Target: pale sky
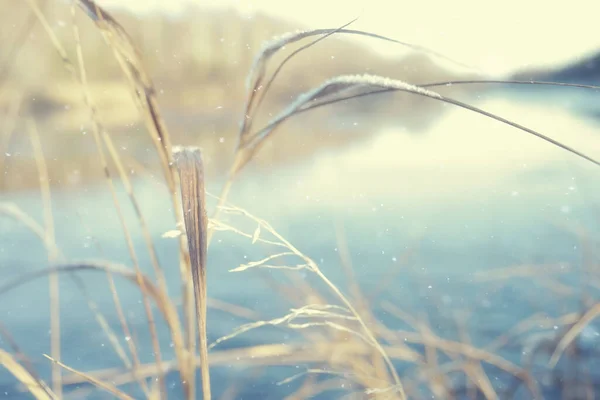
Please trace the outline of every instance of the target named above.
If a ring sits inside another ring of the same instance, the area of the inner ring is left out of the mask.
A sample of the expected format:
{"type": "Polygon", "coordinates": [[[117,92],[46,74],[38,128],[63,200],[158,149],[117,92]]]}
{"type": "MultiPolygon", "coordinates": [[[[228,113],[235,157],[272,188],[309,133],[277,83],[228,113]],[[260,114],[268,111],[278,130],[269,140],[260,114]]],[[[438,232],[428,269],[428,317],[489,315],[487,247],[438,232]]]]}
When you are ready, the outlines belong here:
{"type": "MultiPolygon", "coordinates": [[[[589,54],[600,49],[600,36],[596,31],[600,2],[589,0],[554,1],[540,0],[512,0],[494,1],[472,0],[418,0],[257,0],[97,0],[101,5],[126,7],[138,11],[146,11],[160,9],[177,12],[185,5],[193,3],[213,7],[232,6],[248,14],[259,11],[297,21],[304,27],[335,28],[357,17],[361,17],[351,28],[366,30],[428,47],[491,74],[502,74],[524,65],[549,65],[566,62],[575,57],[589,54]]],[[[398,54],[398,47],[369,40],[369,44],[385,54],[398,54]]]]}

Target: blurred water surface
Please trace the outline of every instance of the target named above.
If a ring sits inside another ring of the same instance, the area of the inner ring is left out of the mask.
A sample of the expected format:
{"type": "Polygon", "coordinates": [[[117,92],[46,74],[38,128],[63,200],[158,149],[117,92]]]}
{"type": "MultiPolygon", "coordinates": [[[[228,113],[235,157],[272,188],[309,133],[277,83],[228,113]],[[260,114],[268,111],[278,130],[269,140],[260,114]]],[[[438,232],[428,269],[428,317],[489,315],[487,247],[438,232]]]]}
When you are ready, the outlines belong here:
{"type": "MultiPolygon", "coordinates": [[[[322,152],[298,164],[257,173],[248,170],[233,187],[231,202],[264,219],[301,250],[318,262],[328,277],[347,292],[348,282],[340,261],[336,229],[343,228],[356,277],[365,293],[379,293],[372,305],[379,318],[392,327],[397,322],[380,308],[380,300],[388,300],[410,313],[428,312],[430,325],[442,337],[455,338],[453,312],[469,312],[468,326],[474,345],[483,345],[531,314],[542,312],[555,316],[579,309],[579,295],[584,289],[597,298],[597,289],[590,288],[582,255],[585,242],[573,232],[583,232],[595,247],[599,238],[600,170],[590,163],[527,134],[459,108],[445,113],[426,134],[412,134],[399,123],[341,150],[322,152]],[[551,276],[574,291],[562,297],[541,281],[522,278],[479,282],[491,269],[526,265],[564,266],[566,273],[551,276]]],[[[478,100],[475,105],[553,137],[596,158],[600,158],[600,124],[590,103],[596,93],[568,90],[528,89],[494,94],[478,100]]],[[[69,259],[105,259],[131,266],[119,221],[106,185],[102,182],[76,191],[54,191],[52,199],[58,246],[69,259]]],[[[254,309],[267,319],[283,315],[291,306],[273,291],[265,275],[279,282],[284,274],[276,270],[230,273],[230,269],[273,253],[272,249],[233,234],[217,232],[209,253],[209,297],[254,309]]],[[[89,370],[119,366],[119,360],[92,315],[79,288],[64,274],[61,279],[63,362],[77,369],[89,370]]],[[[48,282],[44,277],[5,294],[0,301],[0,321],[11,332],[45,377],[50,365],[41,355],[49,352],[48,282]]],[[[177,240],[160,236],[175,228],[166,188],[157,177],[135,180],[135,189],[156,244],[172,297],[180,296],[177,240]]],[[[0,221],[0,283],[32,270],[46,268],[48,258],[40,241],[15,221],[2,217],[0,221]]],[[[247,379],[238,398],[251,399],[280,399],[290,392],[294,384],[278,386],[274,383],[296,373],[305,366],[272,368],[254,381],[246,369],[233,365],[215,368],[212,376],[216,399],[236,380],[247,379]]],[[[118,280],[118,290],[139,347],[143,362],[152,362],[151,345],[140,296],[134,286],[118,280]]],[[[92,298],[117,331],[119,326],[104,273],[82,272],[87,297],[92,298]]],[[[263,328],[222,344],[221,348],[263,343],[285,343],[295,340],[296,334],[283,329],[263,328]]],[[[43,218],[39,191],[0,194],[0,201],[12,202],[41,222],[43,218]]],[[[119,185],[119,194],[143,269],[153,275],[140,230],[126,196],[119,185]]],[[[230,332],[244,320],[210,308],[208,325],[211,341],[230,332]]],[[[0,372],[0,398],[26,399],[5,371],[0,372]]],[[[591,357],[598,344],[598,332],[592,324],[582,337],[591,357]]],[[[163,320],[158,322],[165,360],[173,358],[169,335],[163,320]]],[[[500,353],[513,361],[519,361],[525,350],[517,345],[500,353]]],[[[256,224],[225,215],[227,221],[252,233],[256,224]]],[[[547,398],[560,395],[554,382],[545,380],[547,398]]],[[[217,195],[223,182],[208,182],[209,193],[217,195]]],[[[168,377],[176,399],[178,375],[168,377]]],[[[296,274],[312,286],[314,280],[302,270],[296,274]]],[[[301,135],[286,139],[301,144],[301,135]]],[[[107,398],[97,392],[88,398],[107,398]]],[[[211,198],[209,213],[216,203],[211,198]]]]}

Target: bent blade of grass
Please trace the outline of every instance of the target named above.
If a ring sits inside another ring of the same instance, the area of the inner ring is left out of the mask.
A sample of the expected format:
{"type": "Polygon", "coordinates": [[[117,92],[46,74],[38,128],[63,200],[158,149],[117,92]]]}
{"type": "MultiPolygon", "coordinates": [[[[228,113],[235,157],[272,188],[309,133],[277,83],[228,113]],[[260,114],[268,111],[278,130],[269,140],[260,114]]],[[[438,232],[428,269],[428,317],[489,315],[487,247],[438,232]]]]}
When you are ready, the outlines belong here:
{"type": "MultiPolygon", "coordinates": [[[[112,49],[116,59],[133,89],[133,98],[141,113],[161,162],[163,172],[169,191],[177,225],[184,225],[179,199],[175,193],[178,186],[178,176],[172,159],[170,135],[159,109],[154,84],[142,61],[140,53],[130,37],[122,26],[107,12],[91,0],[77,0],[83,10],[94,22],[102,34],[106,42],[112,49]]],[[[195,398],[195,380],[193,376],[195,367],[192,355],[195,351],[194,298],[193,285],[188,278],[190,271],[190,261],[184,237],[179,237],[181,291],[184,295],[184,321],[187,344],[187,352],[181,355],[186,359],[187,366],[179,370],[183,376],[182,380],[186,399],[191,400],[195,398]]]]}
{"type": "MultiPolygon", "coordinates": [[[[488,376],[480,362],[476,361],[467,361],[462,369],[474,385],[474,388],[478,388],[484,395],[487,400],[494,400],[499,398],[499,397],[490,381],[488,376]]],[[[462,342],[468,345],[473,345],[467,327],[468,316],[460,316],[455,313],[454,318],[462,342]]],[[[442,371],[438,366],[438,371],[442,371]]],[[[473,397],[477,397],[476,393],[473,397]]]]}
{"type": "MultiPolygon", "coordinates": [[[[35,0],[28,0],[30,6],[42,25],[61,59],[64,66],[70,74],[73,79],[82,86],[84,97],[84,101],[90,112],[90,116],[93,124],[94,139],[99,153],[105,177],[109,185],[117,213],[119,217],[127,243],[128,250],[133,261],[134,265],[138,265],[137,261],[137,257],[133,249],[132,240],[122,215],[120,206],[115,193],[113,180],[100,141],[100,132],[106,134],[97,119],[97,114],[96,109],[89,95],[85,70],[81,53],[81,49],[78,29],[74,23],[73,30],[74,35],[77,45],[77,52],[81,75],[78,75],[76,68],[69,58],[63,46],[42,12],[39,8],[35,0]]],[[[156,335],[152,335],[153,337],[154,354],[158,359],[158,365],[160,365],[160,353],[157,339],[155,339],[156,335]]],[[[130,340],[129,345],[135,363],[139,364],[137,354],[134,343],[130,340]]],[[[154,333],[153,322],[153,318],[149,309],[145,307],[151,332],[154,333]]],[[[113,290],[115,285],[111,285],[111,290],[115,299],[115,305],[119,308],[118,294],[113,290]]],[[[126,335],[129,336],[127,327],[122,318],[121,321],[126,335]]],[[[145,382],[140,382],[144,390],[145,388],[145,382]]],[[[119,165],[118,156],[114,160],[119,165]]],[[[137,211],[138,209],[134,200],[134,207],[137,211]]],[[[125,184],[127,181],[127,177],[125,173],[125,184]]],[[[145,299],[144,303],[146,307],[147,302],[145,299]]],[[[119,315],[123,313],[118,310],[119,315]]]]}
{"type": "MultiPolygon", "coordinates": [[[[273,38],[265,43],[257,55],[250,69],[250,73],[247,77],[246,85],[248,90],[247,97],[247,102],[244,108],[244,116],[248,115],[255,95],[263,80],[266,70],[266,66],[271,57],[281,49],[288,45],[312,36],[325,35],[307,47],[303,47],[301,51],[309,47],[319,41],[328,37],[333,34],[348,34],[369,37],[401,45],[426,54],[445,59],[445,60],[457,65],[472,69],[472,67],[451,59],[445,56],[440,53],[425,47],[401,41],[373,33],[364,31],[357,30],[345,29],[346,24],[342,28],[332,29],[317,29],[306,31],[289,32],[277,37],[273,38]]],[[[245,132],[245,116],[241,123],[240,132],[245,132]]],[[[298,54],[299,53],[295,53],[291,56],[298,54]]]]}
{"type": "MultiPolygon", "coordinates": [[[[309,368],[304,371],[293,375],[280,381],[276,382],[277,386],[288,384],[308,375],[327,375],[336,376],[360,386],[362,386],[361,382],[358,378],[358,374],[353,373],[344,371],[329,370],[325,369],[309,368]]],[[[371,377],[363,377],[363,380],[371,379],[371,377]]]]}
{"type": "MultiPolygon", "coordinates": [[[[113,330],[98,308],[97,304],[92,300],[82,279],[77,274],[68,274],[85,298],[89,309],[94,315],[98,323],[107,336],[115,351],[126,367],[131,367],[131,363],[126,355],[113,330]]],[[[49,241],[43,229],[36,221],[14,204],[8,203],[0,203],[0,214],[3,214],[22,224],[42,241],[48,253],[54,252],[59,255],[60,260],[65,258],[55,243],[49,241]]],[[[121,310],[119,314],[124,328],[124,332],[127,337],[131,337],[127,328],[127,323],[123,323],[122,308],[117,295],[117,301],[119,305],[117,311],[121,310]]],[[[112,283],[111,290],[116,294],[116,289],[112,290],[114,283],[112,283]]],[[[108,272],[107,277],[113,278],[108,272]]],[[[109,282],[114,282],[111,278],[109,282]]]]}
{"type": "MultiPolygon", "coordinates": [[[[454,60],[438,52],[425,47],[397,40],[369,32],[344,28],[350,24],[346,24],[342,28],[332,29],[318,29],[307,31],[288,32],[265,43],[255,58],[246,79],[247,94],[239,129],[235,160],[231,168],[228,178],[221,190],[219,205],[223,204],[227,197],[239,168],[240,159],[243,160],[247,154],[243,151],[252,122],[252,114],[251,109],[265,77],[267,65],[272,56],[287,45],[312,36],[324,36],[301,48],[283,61],[267,85],[259,102],[261,102],[278,72],[289,59],[322,40],[334,34],[347,34],[373,38],[401,45],[422,53],[445,60],[468,69],[474,68],[454,60]]],[[[216,220],[220,212],[218,206],[213,215],[216,220]]],[[[213,232],[211,228],[209,232],[208,243],[210,244],[213,232]]]]}
{"type": "MultiPolygon", "coordinates": [[[[113,263],[103,260],[85,260],[80,262],[75,261],[68,263],[58,264],[45,269],[34,270],[23,274],[7,282],[0,283],[0,296],[18,288],[32,281],[46,276],[52,273],[68,273],[82,271],[95,271],[107,273],[124,278],[138,287],[144,297],[153,299],[156,304],[159,311],[168,325],[169,331],[171,335],[171,339],[174,345],[176,358],[181,367],[186,368],[186,364],[182,362],[184,360],[184,349],[181,329],[176,308],[170,300],[164,294],[148,277],[121,264],[113,263]]],[[[161,370],[162,363],[157,366],[157,371],[161,370]]]]}
{"type": "Polygon", "coordinates": [[[193,147],[175,147],[172,152],[180,177],[182,203],[183,209],[186,234],[191,263],[191,267],[194,290],[200,347],[200,353],[202,362],[201,369],[203,399],[210,400],[211,395],[209,370],[206,317],[207,309],[207,281],[206,277],[207,257],[207,236],[208,220],[205,208],[205,194],[204,168],[200,149],[193,147]]]}
{"type": "MultiPolygon", "coordinates": [[[[600,161],[541,133],[481,109],[429,90],[423,87],[410,84],[406,82],[376,75],[364,74],[362,75],[342,75],[329,79],[319,86],[298,96],[297,100],[291,104],[276,117],[271,120],[266,126],[251,136],[246,145],[237,155],[232,171],[233,176],[239,172],[252,158],[258,149],[280,124],[295,115],[321,106],[330,104],[337,99],[328,99],[322,103],[318,102],[328,97],[350,90],[360,90],[377,88],[382,90],[374,93],[386,92],[390,90],[410,93],[457,106],[464,109],[480,114],[528,133],[595,164],[600,166],[600,161]]],[[[358,97],[361,93],[343,98],[346,99],[358,97]]],[[[371,94],[375,92],[367,92],[371,94]]]]}
{"type": "MultiPolygon", "coordinates": [[[[245,115],[250,116],[255,116],[268,93],[273,83],[283,68],[294,56],[324,40],[348,26],[357,20],[356,18],[341,27],[326,33],[310,42],[297,49],[285,58],[277,67],[265,85],[261,85],[263,77],[262,74],[254,85],[254,89],[248,97],[248,101],[245,115]],[[255,99],[255,95],[260,92],[261,93],[254,108],[252,109],[253,100],[255,99]]],[[[244,133],[245,133],[251,130],[252,122],[252,118],[242,118],[243,124],[241,129],[240,139],[244,140],[244,133]]],[[[264,74],[265,69],[264,68],[260,70],[264,74]]],[[[242,144],[241,141],[238,145],[242,144]]]]}
{"type": "Polygon", "coordinates": [[[0,89],[8,80],[18,57],[22,50],[26,48],[25,43],[30,36],[32,31],[35,26],[37,19],[34,13],[30,13],[27,17],[25,23],[21,25],[22,29],[16,34],[16,38],[11,47],[4,51],[5,55],[0,62],[0,89]]]}
{"type": "MultiPolygon", "coordinates": [[[[373,351],[369,346],[359,342],[340,341],[333,344],[330,340],[321,340],[310,345],[304,344],[270,344],[239,348],[235,348],[212,352],[210,360],[211,365],[228,367],[234,364],[238,365],[242,364],[252,366],[294,366],[311,363],[322,365],[331,360],[332,351],[337,351],[350,357],[366,357],[373,351]]],[[[119,368],[110,368],[89,373],[96,378],[112,381],[121,385],[129,383],[135,380],[130,371],[119,368]]],[[[387,347],[386,351],[395,359],[415,363],[420,363],[420,355],[414,350],[406,350],[395,347],[387,347]]],[[[144,364],[140,370],[140,374],[145,377],[152,377],[156,375],[157,369],[155,364],[144,364]]],[[[79,376],[69,375],[64,378],[67,385],[75,385],[83,381],[79,376]]],[[[173,361],[164,361],[163,368],[168,371],[176,371],[179,364],[173,361]]],[[[198,356],[195,361],[197,365],[201,364],[198,356]]]]}
{"type": "Polygon", "coordinates": [[[39,376],[36,372],[31,361],[21,349],[17,342],[7,328],[0,321],[0,339],[13,351],[19,360],[22,360],[22,364],[27,371],[37,380],[39,380],[39,376]]]}
{"type": "Polygon", "coordinates": [[[49,356],[44,354],[44,356],[48,359],[53,363],[66,370],[70,372],[78,375],[85,379],[88,382],[106,391],[114,396],[120,400],[134,400],[134,398],[128,395],[120,390],[116,387],[105,382],[103,382],[83,372],[74,369],[49,356]]]}
{"type": "MultiPolygon", "coordinates": [[[[150,232],[145,219],[142,214],[140,205],[134,192],[132,183],[125,169],[111,137],[99,121],[97,110],[90,93],[88,83],[79,30],[75,20],[75,8],[73,4],[71,9],[73,20],[73,35],[75,39],[78,65],[80,74],[78,81],[82,87],[85,102],[88,107],[91,119],[94,125],[94,134],[101,134],[110,155],[116,167],[126,192],[129,198],[141,228],[143,236],[150,254],[150,259],[158,282],[162,290],[167,291],[165,278],[159,262],[157,252],[153,243],[150,232]]],[[[105,174],[109,175],[109,179],[112,179],[99,139],[95,142],[104,162],[105,174]]]]}
{"type": "MultiPolygon", "coordinates": [[[[70,273],[69,276],[85,298],[89,309],[94,315],[96,320],[108,338],[116,353],[123,362],[126,367],[133,367],[130,362],[115,333],[104,316],[100,311],[97,305],[88,294],[88,291],[82,279],[74,273],[70,273]]],[[[16,205],[8,203],[0,203],[0,214],[4,214],[23,224],[26,228],[36,235],[43,243],[48,253],[54,252],[59,255],[60,259],[65,259],[56,243],[50,242],[42,227],[36,221],[23,211],[16,205]]],[[[127,337],[131,337],[126,323],[122,315],[122,309],[119,304],[116,310],[121,310],[119,314],[120,319],[124,328],[124,332],[127,337]]],[[[107,273],[110,282],[112,283],[111,289],[115,294],[117,289],[112,290],[114,285],[111,274],[107,273]]],[[[135,344],[129,344],[135,348],[135,344]]],[[[133,340],[127,341],[132,342],[133,340]]]]}
{"type": "MultiPolygon", "coordinates": [[[[471,361],[480,361],[496,367],[518,378],[527,385],[528,389],[534,398],[540,398],[540,389],[535,381],[527,370],[487,350],[478,348],[472,345],[441,338],[432,332],[426,337],[414,332],[397,331],[403,343],[410,343],[433,346],[449,355],[454,354],[461,355],[471,361]]],[[[391,315],[416,327],[420,324],[414,318],[404,312],[388,301],[381,303],[383,309],[391,315]]]]}
{"type": "Polygon", "coordinates": [[[556,366],[563,353],[571,344],[583,330],[587,325],[600,315],[600,302],[589,309],[561,338],[553,353],[549,362],[549,365],[552,369],[556,366]]]}
{"type": "Polygon", "coordinates": [[[12,350],[20,361],[20,364],[32,378],[36,381],[37,385],[43,389],[45,393],[49,396],[54,400],[58,400],[58,399],[49,386],[41,379],[39,375],[36,371],[31,361],[21,349],[14,338],[3,324],[0,323],[0,336],[12,349],[12,350]]]}
{"type": "MultiPolygon", "coordinates": [[[[343,319],[355,319],[355,317],[348,315],[344,315],[328,311],[329,310],[339,310],[349,312],[349,310],[339,306],[326,304],[324,305],[318,305],[307,305],[297,309],[291,309],[289,313],[283,316],[269,320],[262,320],[241,325],[234,329],[232,333],[221,337],[214,341],[209,347],[210,350],[223,342],[234,338],[249,331],[265,326],[276,326],[283,325],[291,327],[293,320],[297,318],[308,317],[319,317],[324,318],[329,317],[343,319]]],[[[302,326],[298,325],[298,330],[308,326],[302,326]]],[[[369,340],[365,339],[365,342],[369,344],[369,340]]]]}
{"type": "Polygon", "coordinates": [[[290,252],[282,252],[284,253],[279,253],[271,255],[258,261],[255,261],[244,264],[241,264],[239,267],[229,270],[229,272],[238,272],[246,270],[250,268],[261,266],[265,264],[267,262],[277,258],[293,255],[295,255],[294,253],[290,252]]]}
{"type": "Polygon", "coordinates": [[[9,190],[6,186],[5,177],[7,172],[6,169],[6,162],[10,154],[10,144],[19,118],[19,114],[23,100],[23,95],[18,93],[12,100],[5,115],[3,115],[2,122],[0,126],[0,149],[4,149],[0,153],[0,187],[4,186],[3,190],[9,190]]]}
{"type": "MultiPolygon", "coordinates": [[[[354,300],[357,309],[364,317],[366,323],[370,326],[377,325],[377,318],[372,313],[364,295],[359,285],[355,274],[349,247],[347,242],[345,229],[341,221],[336,218],[334,226],[336,235],[337,247],[341,265],[347,278],[348,284],[348,289],[354,300]]],[[[390,379],[383,359],[375,351],[371,360],[376,372],[376,376],[382,377],[386,382],[390,379]]]]}
{"type": "Polygon", "coordinates": [[[377,339],[377,337],[369,327],[361,315],[353,305],[337,286],[322,272],[316,263],[312,259],[301,252],[271,226],[268,222],[257,217],[245,210],[231,205],[226,205],[221,207],[231,213],[243,215],[260,225],[292,252],[302,259],[309,265],[309,269],[320,279],[356,318],[362,329],[364,334],[369,340],[370,345],[379,353],[384,360],[394,381],[394,385],[399,388],[398,392],[400,399],[407,399],[400,379],[391,359],[377,339]]]}
{"type": "Polygon", "coordinates": [[[475,84],[486,85],[493,84],[510,85],[533,85],[544,86],[567,87],[590,89],[596,90],[600,90],[600,86],[584,84],[546,81],[526,80],[528,81],[520,80],[487,80],[481,79],[479,80],[456,80],[439,82],[418,84],[416,86],[427,88],[444,86],[463,85],[471,85],[475,84]]]}
{"type": "MultiPolygon", "coordinates": [[[[54,219],[52,211],[52,207],[50,186],[48,171],[39,136],[35,122],[29,119],[27,125],[38,173],[43,207],[44,231],[45,242],[54,244],[49,249],[47,257],[50,264],[57,261],[59,254],[57,250],[55,236],[54,219]]],[[[59,275],[54,273],[49,275],[49,293],[51,354],[56,360],[61,360],[61,335],[60,312],[60,302],[59,275]]],[[[59,398],[62,397],[62,389],[61,376],[62,372],[58,366],[53,365],[51,370],[53,391],[59,398]]]]}
{"type": "MultiPolygon", "coordinates": [[[[531,85],[544,86],[567,87],[581,88],[595,90],[600,90],[600,86],[580,84],[566,83],[560,82],[542,81],[496,80],[453,80],[451,81],[446,81],[430,83],[415,84],[415,85],[423,88],[444,87],[456,85],[465,85],[478,84],[483,85],[487,84],[510,85],[531,85]]],[[[312,109],[321,107],[352,99],[374,95],[394,92],[398,90],[389,88],[391,89],[379,89],[351,95],[346,97],[342,96],[307,107],[299,112],[304,112],[312,109]]]]}
{"type": "Polygon", "coordinates": [[[37,400],[53,400],[59,398],[47,388],[45,388],[9,353],[2,349],[0,349],[0,365],[4,366],[37,400]]]}

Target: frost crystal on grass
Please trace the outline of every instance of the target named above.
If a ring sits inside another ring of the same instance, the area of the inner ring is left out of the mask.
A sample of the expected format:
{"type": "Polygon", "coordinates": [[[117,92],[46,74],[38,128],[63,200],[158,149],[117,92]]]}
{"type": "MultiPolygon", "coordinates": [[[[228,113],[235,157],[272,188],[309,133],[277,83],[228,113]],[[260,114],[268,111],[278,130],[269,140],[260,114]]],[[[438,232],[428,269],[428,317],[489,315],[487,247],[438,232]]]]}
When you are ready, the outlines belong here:
{"type": "Polygon", "coordinates": [[[176,229],[177,230],[170,230],[166,232],[161,235],[162,238],[176,238],[180,236],[181,236],[182,232],[181,231],[176,229]]]}
{"type": "Polygon", "coordinates": [[[403,81],[381,76],[369,74],[362,75],[342,75],[329,79],[319,86],[298,96],[297,99],[286,107],[279,116],[269,122],[268,126],[260,132],[256,134],[255,139],[261,140],[265,137],[280,123],[291,116],[298,111],[309,102],[330,95],[339,95],[345,90],[363,87],[368,88],[381,88],[394,89],[422,95],[436,99],[442,99],[442,96],[435,92],[403,81]]]}
{"type": "Polygon", "coordinates": [[[325,83],[344,83],[350,85],[365,85],[385,88],[402,90],[410,92],[417,93],[430,97],[439,99],[442,97],[437,93],[429,90],[403,81],[386,77],[370,74],[363,74],[361,75],[344,75],[333,78],[325,83]]]}
{"type": "Polygon", "coordinates": [[[300,30],[291,31],[272,38],[264,42],[263,43],[260,50],[255,57],[246,80],[246,89],[251,90],[252,83],[251,80],[254,76],[255,71],[258,69],[260,64],[267,58],[274,54],[279,49],[292,41],[299,40],[311,32],[300,30]]]}

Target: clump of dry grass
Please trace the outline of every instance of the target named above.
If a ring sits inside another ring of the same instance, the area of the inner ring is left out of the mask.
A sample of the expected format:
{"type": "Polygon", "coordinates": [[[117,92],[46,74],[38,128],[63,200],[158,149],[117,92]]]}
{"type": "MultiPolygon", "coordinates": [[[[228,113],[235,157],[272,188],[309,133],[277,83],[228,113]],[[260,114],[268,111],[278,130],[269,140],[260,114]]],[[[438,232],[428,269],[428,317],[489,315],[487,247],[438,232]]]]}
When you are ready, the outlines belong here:
{"type": "MultiPolygon", "coordinates": [[[[403,312],[398,305],[387,302],[381,305],[388,313],[408,326],[407,330],[392,330],[376,318],[373,305],[352,277],[349,255],[341,256],[353,288],[349,297],[325,275],[317,263],[281,235],[271,224],[241,208],[229,204],[227,198],[233,183],[270,137],[290,118],[323,106],[360,97],[395,91],[405,92],[450,104],[488,117],[526,132],[598,165],[597,159],[524,126],[435,92],[431,88],[448,84],[535,84],[599,88],[585,85],[570,85],[548,82],[492,81],[460,81],[415,85],[389,78],[371,75],[347,75],[334,77],[302,94],[261,128],[253,129],[261,105],[282,69],[296,55],[334,34],[352,34],[390,41],[438,56],[432,51],[370,33],[342,28],[291,33],[268,42],[257,56],[248,77],[247,100],[242,117],[232,166],[211,218],[207,218],[202,160],[198,149],[172,147],[168,130],[161,116],[153,83],[134,44],[121,25],[107,12],[91,0],[75,1],[98,28],[122,69],[160,160],[167,189],[172,199],[174,224],[180,228],[179,247],[183,319],[178,315],[176,303],[167,292],[163,265],[159,260],[148,226],[132,184],[110,135],[101,122],[89,91],[77,24],[73,21],[77,63],[72,62],[35,0],[27,0],[73,79],[80,84],[92,125],[96,149],[126,240],[132,267],[103,260],[68,261],[60,252],[56,243],[43,155],[33,124],[29,127],[39,166],[45,214],[43,226],[13,205],[0,204],[0,211],[20,221],[42,239],[48,251],[50,267],[30,272],[0,286],[0,295],[44,276],[51,276],[52,366],[52,389],[25,363],[17,361],[18,350],[12,354],[0,349],[0,362],[38,399],[62,398],[63,386],[86,382],[125,400],[132,397],[118,387],[136,381],[147,398],[167,399],[165,375],[178,370],[185,399],[196,399],[196,370],[200,367],[203,399],[211,398],[209,366],[233,363],[261,366],[276,366],[306,364],[314,366],[281,381],[280,386],[306,378],[305,384],[288,398],[306,398],[347,384],[348,394],[381,398],[421,398],[430,394],[445,398],[457,398],[462,388],[451,383],[452,374],[460,373],[465,377],[468,394],[474,398],[481,395],[489,399],[502,397],[484,366],[491,366],[516,379],[511,393],[524,384],[531,398],[541,398],[539,385],[529,369],[529,358],[520,366],[496,354],[504,346],[529,336],[543,321],[547,330],[558,325],[566,327],[548,340],[533,343],[533,353],[550,350],[550,366],[554,366],[563,354],[572,347],[578,334],[600,313],[598,304],[592,304],[578,315],[568,314],[550,322],[546,317],[532,316],[481,349],[472,344],[464,321],[455,322],[462,341],[445,339],[435,332],[426,316],[415,317],[403,312]],[[207,306],[210,302],[207,296],[206,262],[211,237],[216,232],[230,232],[248,239],[250,243],[274,249],[266,258],[245,263],[230,270],[236,273],[250,273],[261,269],[286,276],[291,284],[272,284],[290,304],[289,312],[277,318],[266,319],[258,317],[208,345],[207,306]],[[106,274],[121,328],[129,339],[127,355],[100,313],[94,312],[125,368],[85,372],[77,371],[64,364],[60,356],[60,323],[57,283],[59,273],[67,273],[75,279],[80,271],[98,271],[106,274]],[[143,364],[120,303],[113,277],[125,279],[141,292],[155,359],[152,364],[143,364]],[[265,325],[298,331],[306,342],[254,346],[218,351],[220,344],[265,325]],[[115,188],[117,178],[124,186],[142,232],[155,277],[142,273],[130,230],[123,216],[115,188]],[[163,361],[153,307],[157,308],[169,331],[175,354],[175,361],[163,361]],[[269,61],[286,46],[311,37],[318,37],[288,56],[268,75],[269,61]],[[258,227],[252,232],[247,232],[219,218],[221,214],[241,216],[258,227]],[[299,271],[314,275],[326,287],[326,293],[313,288],[295,275],[299,271]],[[63,377],[59,369],[67,369],[72,374],[63,377]],[[196,354],[196,333],[199,338],[199,358],[196,354]],[[111,161],[117,169],[117,176],[111,171],[111,161]],[[316,375],[326,377],[320,383],[315,380],[316,375]]],[[[485,279],[498,281],[509,275],[539,279],[540,269],[528,266],[487,274],[485,279]]],[[[548,287],[555,290],[561,283],[546,276],[548,287]]]]}

